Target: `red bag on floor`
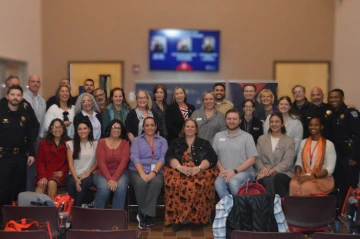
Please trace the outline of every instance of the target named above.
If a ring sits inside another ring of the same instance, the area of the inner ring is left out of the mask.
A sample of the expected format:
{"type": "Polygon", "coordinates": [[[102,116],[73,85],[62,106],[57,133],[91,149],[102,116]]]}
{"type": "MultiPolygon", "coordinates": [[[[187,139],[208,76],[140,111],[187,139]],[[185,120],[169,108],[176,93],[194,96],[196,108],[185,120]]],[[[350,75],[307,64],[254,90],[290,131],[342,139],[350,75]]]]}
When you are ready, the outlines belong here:
{"type": "Polygon", "coordinates": [[[256,181],[254,182],[249,182],[249,180],[247,180],[239,189],[237,193],[237,195],[245,195],[260,194],[265,193],[267,192],[265,188],[260,184],[256,181]]]}
{"type": "Polygon", "coordinates": [[[74,199],[72,199],[68,193],[64,193],[66,194],[59,194],[55,196],[53,200],[59,212],[60,222],[59,220],[60,228],[67,228],[66,223],[70,222],[71,218],[71,209],[73,205],[74,201],[74,199]]]}
{"type": "Polygon", "coordinates": [[[19,221],[16,221],[12,220],[6,223],[6,227],[5,225],[4,231],[18,231],[37,230],[45,230],[48,234],[50,239],[52,239],[52,234],[50,228],[50,223],[48,222],[41,224],[38,222],[33,220],[27,219],[24,218],[19,221]]]}

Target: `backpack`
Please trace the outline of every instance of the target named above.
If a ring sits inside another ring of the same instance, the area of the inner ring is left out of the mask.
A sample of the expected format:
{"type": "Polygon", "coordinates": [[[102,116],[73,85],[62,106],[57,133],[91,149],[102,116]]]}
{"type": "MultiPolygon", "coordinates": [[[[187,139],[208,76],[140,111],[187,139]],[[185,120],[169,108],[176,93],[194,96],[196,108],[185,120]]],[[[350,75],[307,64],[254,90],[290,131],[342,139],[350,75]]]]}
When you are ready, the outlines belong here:
{"type": "Polygon", "coordinates": [[[73,205],[74,201],[74,199],[72,199],[68,193],[64,193],[66,194],[59,194],[54,197],[53,201],[57,209],[58,209],[60,221],[59,220],[60,226],[60,228],[64,228],[66,229],[70,225],[71,217],[71,209],[73,205]]]}
{"type": "Polygon", "coordinates": [[[248,179],[239,189],[237,193],[237,195],[247,195],[258,194],[262,194],[267,192],[265,188],[260,184],[256,181],[252,182],[248,179]]]}
{"type": "Polygon", "coordinates": [[[18,201],[17,205],[20,206],[55,206],[55,204],[51,198],[47,195],[42,193],[30,192],[20,192],[18,196],[18,201]]]}

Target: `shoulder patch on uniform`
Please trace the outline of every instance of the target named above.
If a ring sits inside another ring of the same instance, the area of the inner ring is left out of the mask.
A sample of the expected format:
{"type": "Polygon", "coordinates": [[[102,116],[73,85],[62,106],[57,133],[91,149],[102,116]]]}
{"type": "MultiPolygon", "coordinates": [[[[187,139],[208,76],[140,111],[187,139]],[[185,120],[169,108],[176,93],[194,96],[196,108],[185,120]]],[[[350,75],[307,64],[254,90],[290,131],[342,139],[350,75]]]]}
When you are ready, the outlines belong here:
{"type": "Polygon", "coordinates": [[[358,112],[355,110],[354,110],[350,112],[353,117],[356,118],[358,117],[358,112]]]}

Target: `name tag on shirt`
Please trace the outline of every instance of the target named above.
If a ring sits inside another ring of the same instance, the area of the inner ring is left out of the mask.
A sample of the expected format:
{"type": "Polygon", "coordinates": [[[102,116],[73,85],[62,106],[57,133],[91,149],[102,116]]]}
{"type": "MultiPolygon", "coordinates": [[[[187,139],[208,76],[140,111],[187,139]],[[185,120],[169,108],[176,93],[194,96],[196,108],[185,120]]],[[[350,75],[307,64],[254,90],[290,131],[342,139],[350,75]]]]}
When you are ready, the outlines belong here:
{"type": "Polygon", "coordinates": [[[153,171],[155,167],[155,164],[151,164],[151,170],[149,171],[153,171]]]}
{"type": "Polygon", "coordinates": [[[201,118],[196,118],[196,121],[201,121],[203,119],[201,118]]]}
{"type": "Polygon", "coordinates": [[[224,142],[225,140],[225,138],[219,138],[220,143],[221,142],[224,142]]]}

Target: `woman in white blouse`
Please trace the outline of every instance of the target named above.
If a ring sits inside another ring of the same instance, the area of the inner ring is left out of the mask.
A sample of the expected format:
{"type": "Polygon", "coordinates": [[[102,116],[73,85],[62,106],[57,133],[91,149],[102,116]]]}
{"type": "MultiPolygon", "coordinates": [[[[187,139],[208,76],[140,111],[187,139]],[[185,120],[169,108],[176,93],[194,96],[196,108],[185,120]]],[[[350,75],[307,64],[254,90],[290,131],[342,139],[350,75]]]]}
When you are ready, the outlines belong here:
{"type": "MultiPolygon", "coordinates": [[[[278,101],[277,110],[275,111],[281,113],[283,118],[286,130],[286,134],[294,139],[295,143],[295,156],[298,153],[300,144],[303,138],[303,126],[300,117],[294,109],[292,109],[291,104],[291,99],[287,96],[282,96],[278,101]]],[[[269,130],[269,120],[270,116],[268,116],[264,124],[264,134],[267,134],[269,130]]]]}
{"type": "Polygon", "coordinates": [[[93,173],[97,167],[95,156],[97,145],[97,141],[93,140],[92,125],[88,118],[78,123],[74,138],[74,140],[66,142],[67,148],[67,154],[70,173],[66,176],[65,180],[65,184],[66,190],[73,199],[74,197],[74,206],[81,206],[85,201],[85,196],[89,186],[93,185],[93,173]]]}
{"type": "Polygon", "coordinates": [[[56,103],[51,106],[48,110],[45,115],[44,125],[43,126],[45,131],[47,130],[52,120],[57,118],[62,119],[67,128],[68,136],[73,139],[74,133],[74,128],[73,121],[75,114],[75,108],[72,104],[72,98],[69,87],[66,85],[62,85],[57,89],[56,96],[56,103]]]}

